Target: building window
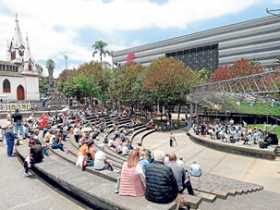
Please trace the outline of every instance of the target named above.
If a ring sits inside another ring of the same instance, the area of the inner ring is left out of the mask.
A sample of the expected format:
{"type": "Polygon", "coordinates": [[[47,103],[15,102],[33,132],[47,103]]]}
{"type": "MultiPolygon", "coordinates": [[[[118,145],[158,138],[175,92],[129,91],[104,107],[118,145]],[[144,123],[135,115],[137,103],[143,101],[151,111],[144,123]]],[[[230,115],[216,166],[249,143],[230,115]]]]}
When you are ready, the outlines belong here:
{"type": "Polygon", "coordinates": [[[212,70],[216,69],[218,65],[218,45],[216,44],[214,45],[201,47],[189,49],[186,49],[182,51],[176,52],[167,53],[166,56],[169,57],[174,57],[182,61],[188,66],[192,68],[194,70],[199,70],[203,68],[205,68],[211,71],[212,70]]]}
{"type": "Polygon", "coordinates": [[[5,79],[3,82],[3,93],[10,93],[11,91],[11,87],[10,83],[8,79],[5,79]]]}

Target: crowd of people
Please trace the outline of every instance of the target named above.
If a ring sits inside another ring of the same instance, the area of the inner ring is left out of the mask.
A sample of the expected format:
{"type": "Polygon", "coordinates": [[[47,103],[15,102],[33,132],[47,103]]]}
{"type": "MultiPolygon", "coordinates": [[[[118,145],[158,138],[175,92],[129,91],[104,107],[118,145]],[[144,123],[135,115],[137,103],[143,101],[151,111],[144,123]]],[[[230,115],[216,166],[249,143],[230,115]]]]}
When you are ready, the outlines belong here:
{"type": "MultiPolygon", "coordinates": [[[[84,170],[89,166],[98,171],[105,170],[114,171],[113,162],[107,158],[105,153],[100,149],[100,145],[106,144],[117,153],[127,157],[127,159],[122,166],[118,184],[116,191],[122,196],[145,196],[147,200],[158,203],[168,203],[177,198],[177,195],[186,192],[192,196],[194,193],[191,183],[190,176],[201,176],[201,169],[199,163],[193,163],[188,171],[185,166],[182,158],[178,159],[175,153],[166,155],[161,151],[153,151],[142,149],[132,144],[130,140],[131,135],[134,131],[134,127],[138,125],[143,125],[143,122],[136,118],[120,127],[115,121],[110,129],[106,128],[106,122],[104,116],[109,116],[116,119],[121,119],[129,116],[128,111],[120,112],[111,112],[111,116],[107,111],[95,112],[90,110],[80,111],[68,111],[64,113],[44,114],[37,120],[32,116],[24,120],[19,110],[17,110],[10,118],[14,121],[4,129],[5,141],[7,145],[7,153],[9,157],[13,156],[14,145],[18,139],[27,139],[29,148],[28,154],[24,160],[24,174],[28,176],[33,165],[42,161],[45,156],[49,156],[49,149],[67,151],[63,143],[72,137],[79,145],[79,149],[77,157],[76,165],[84,170]],[[100,141],[100,134],[104,134],[104,138],[100,141]],[[89,115],[93,120],[89,121],[86,119],[89,115]],[[97,148],[97,142],[99,143],[97,148]]],[[[176,142],[175,136],[171,132],[170,141],[170,147],[174,146],[176,142]]],[[[145,126],[148,128],[154,128],[154,124],[151,119],[145,126]]]]}
{"type": "Polygon", "coordinates": [[[248,127],[245,122],[240,123],[236,123],[235,124],[233,120],[229,120],[229,121],[209,123],[205,122],[194,124],[193,128],[194,132],[198,135],[208,135],[211,139],[216,140],[220,140],[227,143],[240,143],[246,145],[258,145],[262,148],[266,148],[270,145],[278,145],[278,139],[276,135],[271,132],[266,132],[261,129],[248,127]]]}

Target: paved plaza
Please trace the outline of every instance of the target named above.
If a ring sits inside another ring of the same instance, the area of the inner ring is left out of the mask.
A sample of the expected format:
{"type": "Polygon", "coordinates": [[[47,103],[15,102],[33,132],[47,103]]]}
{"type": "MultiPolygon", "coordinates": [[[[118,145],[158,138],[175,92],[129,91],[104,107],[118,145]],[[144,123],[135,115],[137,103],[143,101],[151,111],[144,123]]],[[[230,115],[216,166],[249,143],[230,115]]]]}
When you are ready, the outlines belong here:
{"type": "Polygon", "coordinates": [[[1,171],[0,186],[0,210],[84,210],[80,206],[53,190],[36,178],[25,178],[23,175],[23,168],[18,161],[14,158],[7,159],[3,146],[0,146],[0,167],[1,171]]]}
{"type": "Polygon", "coordinates": [[[204,173],[210,173],[230,178],[262,185],[265,190],[280,193],[280,159],[278,158],[274,161],[232,154],[219,151],[202,146],[191,141],[184,131],[178,131],[174,133],[177,140],[177,145],[175,149],[169,147],[169,132],[156,132],[146,137],[143,143],[143,147],[148,148],[153,150],[156,149],[162,150],[169,153],[175,150],[179,157],[183,157],[188,166],[194,161],[198,161],[201,165],[204,173]]]}

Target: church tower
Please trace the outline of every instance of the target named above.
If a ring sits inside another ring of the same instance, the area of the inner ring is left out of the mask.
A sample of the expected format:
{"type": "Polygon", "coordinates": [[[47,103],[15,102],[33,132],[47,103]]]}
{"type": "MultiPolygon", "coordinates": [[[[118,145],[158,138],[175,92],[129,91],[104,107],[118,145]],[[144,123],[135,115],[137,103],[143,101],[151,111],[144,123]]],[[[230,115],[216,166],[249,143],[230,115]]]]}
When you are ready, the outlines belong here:
{"type": "Polygon", "coordinates": [[[36,67],[33,59],[32,56],[29,43],[28,35],[26,36],[26,40],[25,47],[26,45],[24,56],[24,72],[33,73],[35,73],[36,67]]]}
{"type": "Polygon", "coordinates": [[[23,64],[24,60],[25,46],[22,37],[21,30],[20,30],[18,17],[16,14],[15,27],[14,34],[11,41],[10,42],[8,51],[10,55],[9,58],[10,61],[15,64],[23,64]]]}

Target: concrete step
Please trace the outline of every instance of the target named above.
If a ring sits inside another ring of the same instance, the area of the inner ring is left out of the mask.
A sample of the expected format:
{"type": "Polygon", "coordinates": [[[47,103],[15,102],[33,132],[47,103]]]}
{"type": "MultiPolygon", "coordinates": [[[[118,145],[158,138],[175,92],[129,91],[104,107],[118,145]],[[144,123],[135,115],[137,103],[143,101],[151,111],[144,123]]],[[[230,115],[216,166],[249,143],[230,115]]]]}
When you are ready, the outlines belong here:
{"type": "Polygon", "coordinates": [[[198,196],[194,195],[194,196],[187,194],[183,194],[181,195],[184,199],[184,201],[187,201],[187,205],[188,204],[190,208],[197,209],[202,201],[202,198],[198,196]]]}
{"type": "MultiPolygon", "coordinates": [[[[175,202],[167,204],[158,204],[147,201],[144,197],[138,197],[120,196],[114,193],[115,183],[111,181],[105,179],[96,175],[83,172],[78,168],[55,155],[51,155],[41,163],[35,165],[34,169],[42,174],[50,180],[51,180],[64,189],[64,191],[73,194],[83,202],[86,202],[91,208],[98,209],[104,209],[113,210],[117,209],[122,210],[168,210],[174,209],[175,202]]],[[[26,156],[29,149],[26,145],[17,147],[18,153],[21,155],[26,156]]]]}
{"type": "Polygon", "coordinates": [[[216,200],[217,196],[212,194],[198,191],[195,190],[194,192],[196,196],[201,197],[203,201],[214,202],[216,200]]]}
{"type": "Polygon", "coordinates": [[[277,157],[280,157],[280,146],[276,146],[275,148],[275,152],[277,157]]]}
{"type": "Polygon", "coordinates": [[[193,178],[191,179],[193,188],[198,191],[215,195],[219,198],[225,199],[230,195],[243,194],[258,191],[263,189],[263,187],[259,185],[244,182],[237,180],[232,179],[211,174],[205,174],[199,178],[195,177],[191,177],[193,178]]]}

